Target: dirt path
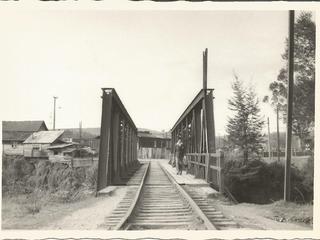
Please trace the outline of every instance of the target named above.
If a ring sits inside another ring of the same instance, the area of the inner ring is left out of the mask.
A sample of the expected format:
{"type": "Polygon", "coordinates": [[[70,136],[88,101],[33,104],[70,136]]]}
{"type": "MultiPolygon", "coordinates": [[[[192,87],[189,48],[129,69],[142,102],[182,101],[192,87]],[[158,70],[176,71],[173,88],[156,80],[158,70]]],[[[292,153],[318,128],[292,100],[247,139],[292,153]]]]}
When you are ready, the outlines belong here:
{"type": "Polygon", "coordinates": [[[222,212],[223,215],[237,223],[244,229],[261,230],[312,230],[312,226],[302,223],[287,221],[291,215],[297,217],[302,215],[308,216],[312,216],[312,206],[308,205],[306,206],[302,206],[292,203],[284,205],[279,203],[277,204],[253,204],[247,203],[233,204],[223,197],[217,192],[212,190],[210,187],[188,186],[188,188],[195,192],[198,192],[199,196],[206,196],[208,201],[218,210],[222,212]]]}
{"type": "Polygon", "coordinates": [[[104,222],[104,218],[111,212],[126,193],[126,186],[118,187],[112,192],[111,196],[103,195],[96,198],[92,194],[84,199],[71,203],[64,203],[50,202],[41,208],[40,212],[33,214],[27,212],[25,208],[26,204],[25,196],[20,196],[13,198],[2,198],[2,229],[30,229],[34,230],[41,229],[49,230],[64,229],[72,229],[83,230],[96,229],[104,222]]]}
{"type": "Polygon", "coordinates": [[[267,218],[267,216],[271,216],[272,214],[270,210],[262,205],[243,203],[242,204],[232,205],[226,205],[220,204],[216,207],[225,214],[224,215],[232,219],[237,222],[243,227],[248,229],[267,230],[313,230],[310,226],[302,224],[285,222],[280,222],[267,218]]]}
{"type": "Polygon", "coordinates": [[[121,199],[122,199],[126,192],[126,187],[118,187],[112,194],[111,196],[104,196],[100,197],[101,199],[92,205],[75,211],[69,215],[62,218],[56,221],[52,224],[43,229],[62,229],[67,230],[72,229],[91,230],[98,229],[104,222],[105,217],[109,215],[116,206],[121,199]]]}

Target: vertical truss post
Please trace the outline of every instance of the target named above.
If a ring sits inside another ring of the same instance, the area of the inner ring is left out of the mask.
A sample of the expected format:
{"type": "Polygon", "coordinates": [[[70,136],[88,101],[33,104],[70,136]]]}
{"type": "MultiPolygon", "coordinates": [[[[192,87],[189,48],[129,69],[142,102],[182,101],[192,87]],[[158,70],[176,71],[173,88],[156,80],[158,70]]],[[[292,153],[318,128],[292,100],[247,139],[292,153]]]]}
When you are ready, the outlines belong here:
{"type": "Polygon", "coordinates": [[[131,167],[132,165],[132,148],[133,142],[132,129],[130,125],[129,132],[129,144],[130,142],[129,149],[129,161],[131,167]]]}
{"type": "Polygon", "coordinates": [[[121,148],[120,152],[121,150],[120,156],[121,154],[121,177],[126,177],[126,171],[125,154],[125,124],[124,119],[122,119],[121,136],[121,148]]]}
{"type": "Polygon", "coordinates": [[[100,136],[100,146],[99,153],[98,172],[97,191],[98,191],[110,184],[110,150],[111,152],[110,145],[111,125],[112,103],[112,92],[107,92],[103,91],[102,100],[103,98],[101,123],[100,136]]]}
{"type": "Polygon", "coordinates": [[[127,176],[131,169],[136,151],[135,147],[137,143],[136,134],[137,134],[137,130],[130,116],[126,110],[116,92],[113,88],[103,88],[102,103],[101,128],[100,137],[100,144],[98,168],[97,188],[96,189],[97,193],[102,189],[109,185],[123,183],[123,180],[127,180],[127,176]]]}
{"type": "Polygon", "coordinates": [[[129,168],[128,157],[128,153],[129,137],[129,132],[128,123],[126,123],[125,126],[125,163],[127,171],[129,168]]]}
{"type": "Polygon", "coordinates": [[[118,111],[114,111],[113,117],[112,122],[113,120],[112,138],[113,152],[113,158],[114,174],[113,181],[111,181],[115,184],[119,184],[121,182],[120,178],[120,174],[121,160],[119,156],[119,151],[120,143],[119,139],[120,133],[120,128],[119,113],[118,111]]]}
{"type": "MultiPolygon", "coordinates": [[[[211,90],[207,95],[206,93],[205,100],[206,122],[207,142],[207,152],[210,153],[214,153],[216,152],[215,141],[215,136],[214,121],[213,102],[213,95],[211,90]]],[[[206,178],[207,182],[211,181],[211,175],[210,165],[212,165],[212,162],[211,157],[208,157],[206,178]]],[[[216,160],[219,161],[219,158],[216,160]]]]}

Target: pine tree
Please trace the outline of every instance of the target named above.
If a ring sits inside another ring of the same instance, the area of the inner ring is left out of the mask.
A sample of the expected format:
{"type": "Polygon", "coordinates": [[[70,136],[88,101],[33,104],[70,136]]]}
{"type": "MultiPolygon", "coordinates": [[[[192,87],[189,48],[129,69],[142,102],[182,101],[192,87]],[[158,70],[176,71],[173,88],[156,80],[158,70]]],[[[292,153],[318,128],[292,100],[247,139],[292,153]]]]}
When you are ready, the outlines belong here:
{"type": "Polygon", "coordinates": [[[234,96],[228,101],[229,105],[229,109],[235,112],[234,117],[229,117],[227,126],[228,140],[231,145],[233,149],[239,147],[243,152],[243,160],[245,164],[255,153],[257,154],[262,147],[261,144],[263,140],[262,137],[261,131],[263,127],[264,123],[260,116],[259,102],[254,91],[252,87],[248,88],[245,88],[242,83],[236,75],[235,80],[232,85],[234,96]]]}

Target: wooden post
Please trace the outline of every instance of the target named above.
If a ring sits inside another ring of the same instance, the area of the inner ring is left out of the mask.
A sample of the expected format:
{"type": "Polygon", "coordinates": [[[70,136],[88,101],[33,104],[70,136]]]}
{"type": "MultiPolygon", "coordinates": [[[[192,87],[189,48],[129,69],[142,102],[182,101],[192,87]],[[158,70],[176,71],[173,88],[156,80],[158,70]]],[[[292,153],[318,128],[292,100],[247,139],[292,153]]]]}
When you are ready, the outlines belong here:
{"type": "Polygon", "coordinates": [[[207,47],[203,53],[203,89],[206,90],[207,88],[207,64],[208,54],[208,50],[207,47]]]}
{"type": "Polygon", "coordinates": [[[271,153],[270,138],[270,130],[269,117],[267,118],[268,132],[268,156],[270,161],[271,159],[271,153]]]}
{"type": "Polygon", "coordinates": [[[219,164],[220,167],[218,177],[219,175],[219,192],[222,193],[224,192],[224,152],[222,151],[220,151],[219,164]]]}
{"type": "Polygon", "coordinates": [[[279,104],[277,104],[277,112],[276,110],[277,116],[277,157],[279,164],[280,162],[280,141],[279,126],[279,104]]]}
{"type": "MultiPolygon", "coordinates": [[[[195,129],[196,137],[195,135],[196,145],[196,153],[201,153],[201,110],[200,108],[196,108],[195,111],[195,129]]],[[[195,165],[194,168],[194,173],[195,177],[198,177],[199,173],[199,165],[195,165]]],[[[198,162],[199,160],[198,156],[195,156],[194,159],[195,162],[198,162]]]]}
{"type": "Polygon", "coordinates": [[[288,96],[287,103],[287,123],[286,146],[286,156],[285,173],[284,196],[284,201],[290,201],[290,191],[291,185],[290,181],[291,175],[291,150],[292,128],[292,117],[293,99],[293,95],[294,73],[294,10],[289,10],[289,30],[288,53],[288,91],[287,98],[288,96]]]}

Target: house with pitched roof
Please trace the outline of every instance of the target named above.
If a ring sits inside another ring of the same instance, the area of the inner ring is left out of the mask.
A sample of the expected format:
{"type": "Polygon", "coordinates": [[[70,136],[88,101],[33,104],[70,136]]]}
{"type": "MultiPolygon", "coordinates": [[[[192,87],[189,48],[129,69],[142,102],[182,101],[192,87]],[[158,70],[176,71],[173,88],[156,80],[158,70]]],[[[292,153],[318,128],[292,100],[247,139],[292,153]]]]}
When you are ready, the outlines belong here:
{"type": "Polygon", "coordinates": [[[10,155],[23,155],[23,143],[32,133],[40,131],[47,131],[48,129],[44,121],[3,121],[2,124],[2,145],[3,153],[10,155]]]}
{"type": "Polygon", "coordinates": [[[48,158],[49,148],[50,147],[61,144],[66,144],[66,143],[63,139],[63,135],[64,131],[62,130],[52,130],[50,131],[41,131],[32,133],[23,143],[23,154],[25,157],[40,158],[48,158]]]}

